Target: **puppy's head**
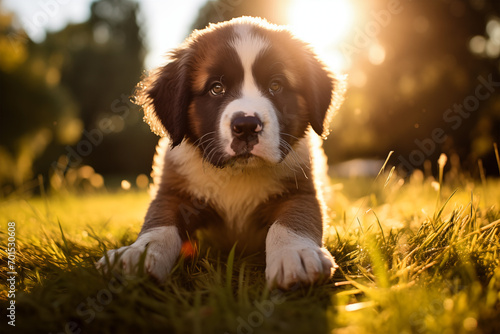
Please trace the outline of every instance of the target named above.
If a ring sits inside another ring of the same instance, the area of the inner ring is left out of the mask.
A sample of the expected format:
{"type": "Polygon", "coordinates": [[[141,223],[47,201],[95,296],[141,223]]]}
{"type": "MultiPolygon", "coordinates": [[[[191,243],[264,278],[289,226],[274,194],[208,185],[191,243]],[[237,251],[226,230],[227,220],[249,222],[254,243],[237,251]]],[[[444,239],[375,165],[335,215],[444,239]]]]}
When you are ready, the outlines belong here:
{"type": "Polygon", "coordinates": [[[205,160],[217,166],[239,163],[247,165],[257,165],[261,163],[280,163],[293,148],[295,143],[304,136],[309,126],[321,136],[327,135],[329,116],[339,103],[337,82],[307,45],[293,36],[289,31],[260,19],[245,17],[210,26],[203,30],[194,32],[183,45],[171,53],[169,62],[143,81],[138,88],[137,101],[145,108],[145,118],[155,133],[169,136],[174,147],[186,140],[200,149],[205,160]]]}

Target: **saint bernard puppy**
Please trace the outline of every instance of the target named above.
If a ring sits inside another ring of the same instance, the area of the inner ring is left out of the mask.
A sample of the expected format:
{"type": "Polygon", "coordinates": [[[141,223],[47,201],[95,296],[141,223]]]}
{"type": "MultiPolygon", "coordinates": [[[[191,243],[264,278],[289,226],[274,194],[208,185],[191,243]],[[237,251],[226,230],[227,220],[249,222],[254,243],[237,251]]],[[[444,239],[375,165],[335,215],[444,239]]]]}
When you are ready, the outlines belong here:
{"type": "Polygon", "coordinates": [[[236,244],[240,250],[266,252],[266,278],[270,286],[289,288],[296,284],[309,284],[331,276],[337,267],[331,254],[323,245],[323,232],[326,217],[323,198],[327,177],[325,171],[326,164],[319,136],[326,136],[331,113],[341,104],[344,82],[333,77],[307,44],[293,36],[290,31],[257,18],[243,17],[210,26],[202,31],[194,31],[184,44],[171,53],[167,64],[139,83],[136,100],[144,109],[146,120],[154,132],[161,136],[153,168],[153,175],[156,189],[139,236],[132,245],[109,251],[96,265],[105,270],[116,267],[128,274],[136,273],[141,262],[147,273],[161,282],[165,280],[180,254],[182,246],[200,230],[218,247],[229,248],[236,244]]]}

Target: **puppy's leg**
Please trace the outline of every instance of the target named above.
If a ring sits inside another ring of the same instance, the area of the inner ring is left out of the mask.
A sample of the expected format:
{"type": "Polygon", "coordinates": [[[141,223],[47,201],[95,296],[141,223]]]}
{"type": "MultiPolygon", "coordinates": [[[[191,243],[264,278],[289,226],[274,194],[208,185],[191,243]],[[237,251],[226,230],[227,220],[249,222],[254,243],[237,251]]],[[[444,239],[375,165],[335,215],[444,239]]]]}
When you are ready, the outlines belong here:
{"type": "MultiPolygon", "coordinates": [[[[153,228],[139,235],[138,239],[131,245],[108,251],[107,254],[110,266],[116,266],[122,269],[125,274],[132,275],[136,274],[140,268],[138,268],[142,255],[147,251],[144,261],[144,268],[147,273],[159,281],[163,282],[172,268],[179,254],[181,247],[181,239],[176,226],[165,226],[153,228]]],[[[106,258],[102,257],[97,263],[98,268],[108,269],[106,258]]]]}
{"type": "Polygon", "coordinates": [[[270,286],[276,285],[281,288],[287,289],[298,283],[311,284],[323,278],[330,278],[337,267],[332,256],[326,248],[322,247],[322,227],[321,214],[317,200],[313,197],[302,196],[282,203],[278,209],[275,219],[268,232],[266,239],[266,278],[270,286]]]}
{"type": "Polygon", "coordinates": [[[104,256],[97,262],[96,266],[105,271],[112,269],[123,270],[124,273],[132,275],[137,274],[141,258],[145,252],[144,267],[145,271],[160,282],[164,282],[174,265],[180,253],[182,244],[181,233],[185,231],[185,223],[179,209],[182,205],[186,205],[184,201],[174,196],[169,196],[159,193],[156,198],[152,201],[148,210],[142,230],[137,239],[132,245],[113,250],[108,251],[107,255],[109,263],[104,256]]]}

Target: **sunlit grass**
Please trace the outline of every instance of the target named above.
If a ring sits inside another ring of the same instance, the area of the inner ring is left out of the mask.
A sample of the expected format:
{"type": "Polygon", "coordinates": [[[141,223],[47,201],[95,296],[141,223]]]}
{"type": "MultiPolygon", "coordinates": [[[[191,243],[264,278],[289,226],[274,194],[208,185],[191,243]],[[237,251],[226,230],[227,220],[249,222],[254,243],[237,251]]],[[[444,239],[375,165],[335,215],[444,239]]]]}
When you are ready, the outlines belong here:
{"type": "MultiPolygon", "coordinates": [[[[238,254],[219,254],[204,245],[193,257],[180,260],[169,280],[161,286],[144,277],[135,279],[101,274],[92,266],[106,248],[116,248],[133,242],[140,228],[149,199],[147,194],[133,191],[108,194],[52,196],[25,200],[11,200],[0,203],[0,221],[6,226],[8,221],[16,221],[17,255],[16,332],[69,332],[68,328],[81,329],[86,333],[136,333],[159,332],[206,333],[327,333],[492,333],[500,331],[500,184],[499,180],[489,180],[485,183],[451,179],[442,181],[425,178],[418,172],[406,180],[384,174],[376,180],[334,180],[334,198],[331,203],[332,223],[327,232],[327,246],[341,267],[327,284],[313,287],[298,287],[289,292],[269,291],[265,287],[264,265],[257,256],[243,258],[238,254]]],[[[6,228],[0,228],[1,256],[5,259],[6,228]]],[[[1,293],[1,308],[7,307],[6,290],[1,293]]],[[[5,283],[6,271],[2,269],[0,280],[5,283]]],[[[0,329],[7,323],[3,319],[0,329]]]]}

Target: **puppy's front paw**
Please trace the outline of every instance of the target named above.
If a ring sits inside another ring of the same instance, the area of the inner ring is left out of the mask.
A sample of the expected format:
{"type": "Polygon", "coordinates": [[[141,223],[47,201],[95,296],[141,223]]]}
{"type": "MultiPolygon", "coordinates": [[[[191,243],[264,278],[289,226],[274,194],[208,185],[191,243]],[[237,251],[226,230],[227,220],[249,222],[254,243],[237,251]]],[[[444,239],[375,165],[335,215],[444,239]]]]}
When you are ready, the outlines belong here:
{"type": "Polygon", "coordinates": [[[153,277],[160,282],[164,282],[167,276],[173,267],[181,249],[181,240],[176,227],[172,226],[153,228],[142,234],[138,238],[132,245],[109,251],[107,253],[108,260],[104,256],[96,263],[96,267],[106,272],[110,270],[121,270],[124,274],[131,275],[136,275],[140,270],[139,266],[142,258],[146,252],[144,260],[144,269],[147,274],[153,277]]]}
{"type": "Polygon", "coordinates": [[[305,237],[300,236],[284,227],[275,224],[271,227],[266,243],[266,278],[270,286],[277,285],[279,288],[288,289],[297,284],[311,284],[317,281],[331,277],[337,266],[332,256],[327,249],[319,247],[316,243],[305,237]],[[274,231],[270,231],[275,227],[274,231]]]}

